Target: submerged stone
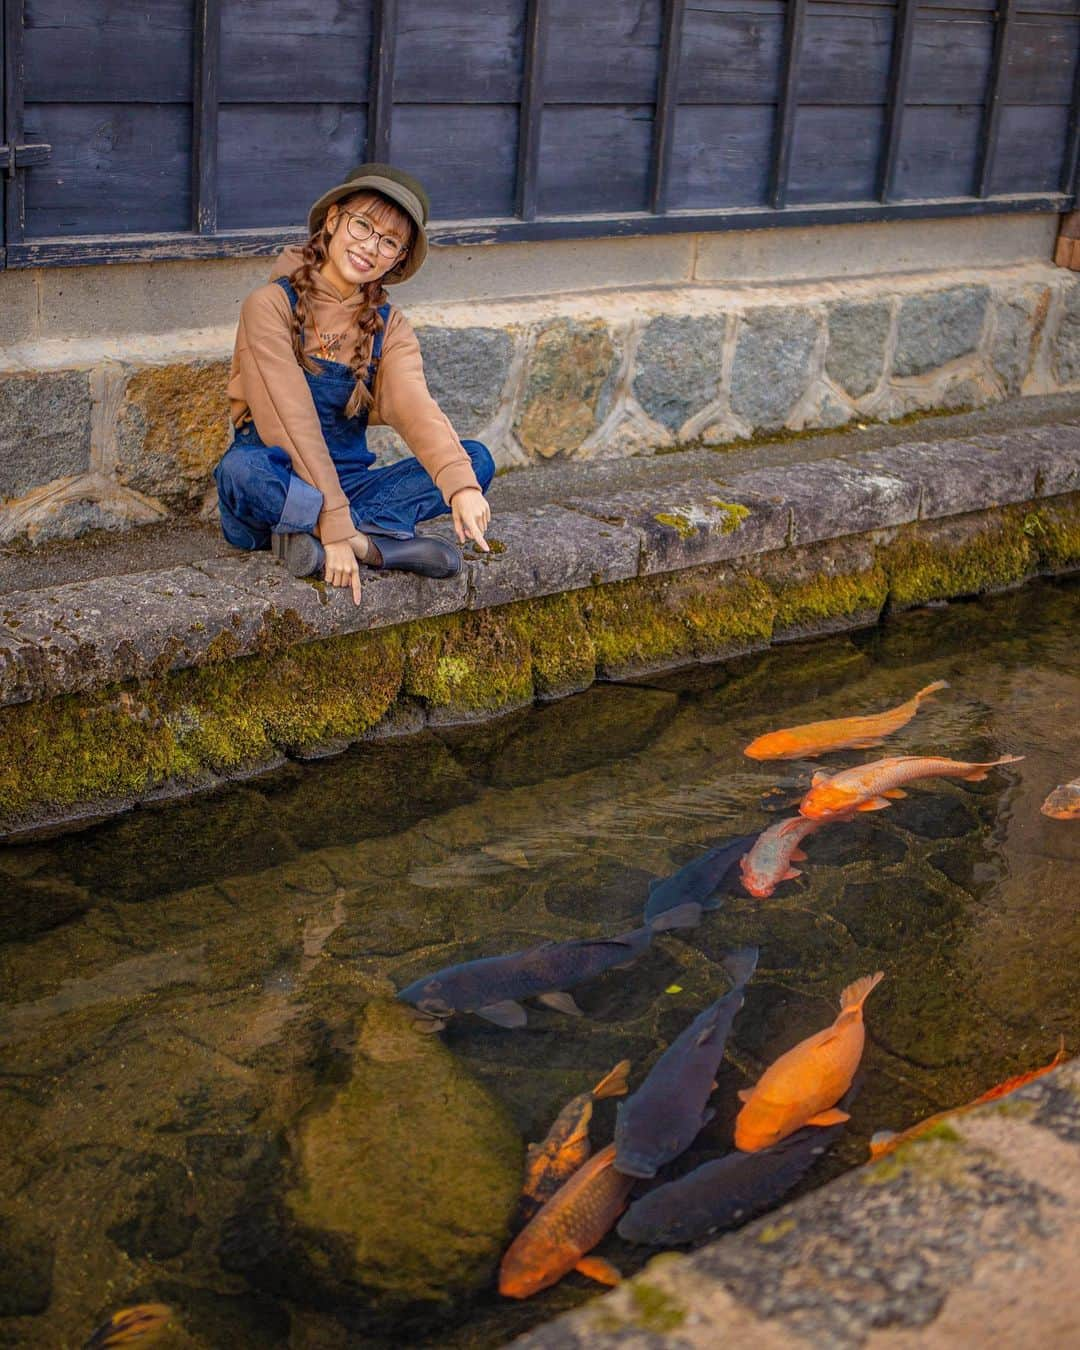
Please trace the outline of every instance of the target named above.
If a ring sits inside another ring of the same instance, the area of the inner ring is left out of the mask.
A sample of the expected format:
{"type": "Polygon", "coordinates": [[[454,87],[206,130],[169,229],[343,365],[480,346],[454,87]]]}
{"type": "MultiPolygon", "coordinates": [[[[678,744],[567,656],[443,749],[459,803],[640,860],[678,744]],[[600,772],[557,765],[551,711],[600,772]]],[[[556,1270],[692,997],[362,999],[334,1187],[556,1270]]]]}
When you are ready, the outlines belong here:
{"type": "Polygon", "coordinates": [[[302,1226],[301,1245],[320,1283],[377,1309],[444,1302],[484,1286],[491,1279],[505,1241],[508,1218],[520,1187],[523,1144],[504,1108],[462,1068],[437,1037],[419,1034],[405,1005],[382,1001],[369,1004],[360,1017],[352,1075],[345,1087],[301,1119],[295,1133],[296,1182],[285,1201],[293,1219],[302,1226]]]}
{"type": "Polygon", "coordinates": [[[48,1307],[52,1297],[54,1252],[52,1240],[38,1225],[20,1215],[0,1211],[0,1316],[20,1316],[41,1314],[48,1307]]]}

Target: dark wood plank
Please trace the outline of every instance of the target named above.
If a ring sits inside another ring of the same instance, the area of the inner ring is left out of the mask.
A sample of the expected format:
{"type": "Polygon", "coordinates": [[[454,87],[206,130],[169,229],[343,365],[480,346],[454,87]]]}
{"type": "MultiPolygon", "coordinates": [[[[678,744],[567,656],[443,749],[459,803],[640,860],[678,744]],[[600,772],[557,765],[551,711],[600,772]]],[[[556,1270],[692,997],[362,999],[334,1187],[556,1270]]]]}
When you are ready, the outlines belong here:
{"type": "Polygon", "coordinates": [[[908,105],[982,105],[990,72],[995,28],[991,15],[973,14],[961,19],[929,10],[925,4],[920,4],[916,19],[908,98],[908,105]]]}
{"type": "Polygon", "coordinates": [[[891,200],[894,194],[896,174],[906,106],[908,96],[916,13],[916,0],[899,0],[894,33],[885,123],[879,164],[876,196],[883,202],[891,200]]]}
{"type": "Polygon", "coordinates": [[[354,104],[368,99],[373,0],[351,0],[347,3],[327,4],[312,0],[227,0],[223,11],[221,95],[223,101],[354,104]]]}
{"type": "Polygon", "coordinates": [[[391,161],[417,176],[430,194],[433,216],[440,219],[480,218],[514,213],[517,128],[517,105],[398,105],[395,110],[394,141],[391,161]]]}
{"type": "Polygon", "coordinates": [[[548,0],[528,0],[525,34],[524,65],[518,123],[515,199],[515,213],[523,219],[530,220],[536,216],[541,126],[543,111],[543,84],[545,76],[547,34],[549,18],[548,0]]]}
{"type": "Polygon", "coordinates": [[[993,173],[1005,86],[1011,24],[1014,8],[1014,0],[999,0],[990,78],[986,95],[978,166],[975,179],[975,192],[980,198],[988,195],[993,173]]]}
{"type": "Polygon", "coordinates": [[[684,0],[666,0],[663,19],[663,43],[661,52],[657,100],[655,109],[649,191],[650,208],[653,212],[661,214],[667,210],[668,190],[671,171],[675,116],[679,93],[679,72],[683,46],[683,29],[686,5],[684,0]]]}
{"type": "Polygon", "coordinates": [[[810,1],[807,11],[797,94],[799,104],[882,104],[887,96],[895,10],[895,4],[840,5],[810,1]]]}
{"type": "Polygon", "coordinates": [[[1077,170],[1080,160],[1080,59],[1074,70],[1072,94],[1070,103],[1068,125],[1064,151],[1061,177],[1058,185],[1062,190],[1072,194],[1076,192],[1077,170]]]}
{"type": "Polygon", "coordinates": [[[543,216],[600,212],[617,213],[648,209],[650,153],[653,129],[653,108],[652,104],[623,107],[574,107],[563,105],[547,106],[542,124],[537,191],[538,214],[543,216]]]}
{"type": "Polygon", "coordinates": [[[221,0],[196,0],[196,14],[193,121],[193,228],[199,234],[214,233],[217,228],[218,130],[221,18],[221,0]]]}
{"type": "Polygon", "coordinates": [[[548,0],[548,57],[544,78],[544,103],[623,104],[655,102],[664,9],[663,0],[605,0],[601,3],[586,4],[579,0],[548,0]]]}
{"type": "Polygon", "coordinates": [[[983,111],[979,106],[942,107],[909,105],[906,111],[896,176],[895,191],[897,199],[923,199],[969,196],[977,164],[983,111]]]}
{"type": "MultiPolygon", "coordinates": [[[[1070,198],[1063,193],[1010,195],[1000,198],[977,199],[967,196],[927,201],[870,202],[823,204],[779,210],[760,208],[691,211],[659,217],[644,212],[625,216],[596,215],[527,222],[511,219],[488,222],[447,223],[430,227],[429,236],[435,245],[479,245],[561,239],[616,238],[679,233],[940,218],[966,218],[1036,212],[1057,213],[1070,208],[1070,198]]],[[[96,265],[149,260],[274,256],[285,244],[302,242],[303,231],[242,231],[202,237],[186,232],[131,235],[126,238],[105,235],[81,239],[49,238],[12,246],[8,251],[8,266],[16,267],[96,265]]]]}
{"type": "Polygon", "coordinates": [[[172,104],[93,105],[80,103],[38,105],[29,111],[26,122],[27,139],[47,141],[53,148],[49,163],[18,177],[25,181],[27,238],[186,230],[192,219],[192,125],[189,107],[172,104]]]}
{"type": "Polygon", "coordinates": [[[1008,80],[1006,102],[1016,104],[1068,105],[1071,101],[1074,76],[1080,54],[1080,22],[1067,20],[1054,16],[1022,16],[1017,14],[1011,25],[1008,59],[1008,80]]]}
{"type": "Polygon", "coordinates": [[[785,25],[782,74],[773,148],[769,192],[770,205],[778,209],[785,205],[791,155],[792,140],[798,96],[799,76],[806,21],[807,0],[789,0],[785,25]]]}
{"type": "Polygon", "coordinates": [[[714,12],[703,7],[696,1],[685,10],[684,36],[679,74],[679,96],[681,104],[772,103],[779,97],[784,18],[784,0],[747,0],[740,12],[714,12]]]}
{"type": "Polygon", "coordinates": [[[367,160],[384,163],[389,162],[392,136],[392,119],[394,100],[394,73],[398,9],[398,0],[374,0],[373,30],[369,82],[370,92],[367,125],[367,160]]]}
{"type": "Polygon", "coordinates": [[[25,52],[28,102],[189,102],[192,97],[191,49],[194,13],[193,0],[97,0],[91,4],[60,0],[26,0],[25,52]]]}
{"type": "Polygon", "coordinates": [[[219,149],[222,171],[219,181],[219,224],[222,229],[260,229],[301,227],[311,203],[355,166],[367,137],[367,109],[362,105],[260,105],[243,103],[222,105],[219,116],[219,149]]]}
{"type": "MultiPolygon", "coordinates": [[[[3,26],[3,72],[2,87],[3,97],[2,126],[6,143],[11,147],[22,139],[23,125],[24,51],[23,0],[5,0],[0,7],[0,22],[3,26]]],[[[0,180],[3,185],[3,241],[8,245],[20,243],[25,235],[25,174],[10,175],[6,170],[0,180]]]]}
{"type": "Polygon", "coordinates": [[[1017,192],[1043,192],[1056,190],[1063,176],[1068,142],[1070,108],[1058,106],[1007,106],[1001,109],[998,143],[987,195],[1017,192]]]}
{"type": "Polygon", "coordinates": [[[513,103],[521,97],[526,0],[434,0],[399,0],[397,44],[394,77],[395,100],[400,103],[513,103]]]}
{"type": "Polygon", "coordinates": [[[764,206],[766,201],[769,178],[770,153],[773,142],[776,117],[773,105],[737,105],[716,107],[679,106],[676,116],[669,199],[671,210],[764,206]]]}
{"type": "Polygon", "coordinates": [[[788,205],[835,201],[871,199],[875,196],[878,156],[885,119],[885,109],[881,106],[813,106],[799,105],[795,120],[787,194],[788,205]]]}

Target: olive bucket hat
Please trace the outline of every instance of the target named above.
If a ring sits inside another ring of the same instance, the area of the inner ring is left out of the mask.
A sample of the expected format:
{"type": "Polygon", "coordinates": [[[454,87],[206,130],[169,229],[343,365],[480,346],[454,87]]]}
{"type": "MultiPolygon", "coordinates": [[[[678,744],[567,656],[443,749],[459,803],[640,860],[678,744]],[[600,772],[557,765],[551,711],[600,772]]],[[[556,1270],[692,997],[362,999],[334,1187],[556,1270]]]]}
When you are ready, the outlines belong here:
{"type": "Polygon", "coordinates": [[[404,260],[381,279],[386,285],[407,280],[419,270],[427,256],[428,244],[425,228],[430,207],[428,196],[418,180],[404,171],[383,163],[364,163],[351,170],[344,181],[323,194],[311,207],[308,214],[308,228],[313,235],[322,225],[330,206],[363,191],[372,190],[383,194],[403,209],[415,225],[415,238],[404,260]]]}

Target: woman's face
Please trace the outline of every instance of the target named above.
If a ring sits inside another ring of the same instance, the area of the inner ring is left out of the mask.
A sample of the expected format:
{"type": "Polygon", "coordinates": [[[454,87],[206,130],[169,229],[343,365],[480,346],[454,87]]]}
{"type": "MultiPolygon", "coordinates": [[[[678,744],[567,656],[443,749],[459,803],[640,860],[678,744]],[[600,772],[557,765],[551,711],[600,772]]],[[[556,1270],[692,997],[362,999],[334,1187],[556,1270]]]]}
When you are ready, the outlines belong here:
{"type": "Polygon", "coordinates": [[[411,230],[402,214],[382,199],[366,195],[329,207],[325,224],[329,236],[327,261],[321,269],[322,274],[345,298],[360,286],[380,279],[402,261],[410,240],[411,230]]]}

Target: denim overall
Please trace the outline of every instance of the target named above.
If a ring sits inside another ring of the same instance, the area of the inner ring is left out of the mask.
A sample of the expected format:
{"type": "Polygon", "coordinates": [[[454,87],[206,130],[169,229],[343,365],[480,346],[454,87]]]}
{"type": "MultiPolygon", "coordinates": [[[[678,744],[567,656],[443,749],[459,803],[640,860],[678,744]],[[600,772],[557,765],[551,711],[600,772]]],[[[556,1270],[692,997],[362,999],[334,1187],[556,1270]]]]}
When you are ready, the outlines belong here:
{"type": "MultiPolygon", "coordinates": [[[[347,364],[316,357],[319,373],[304,372],[325,440],[356,528],[368,534],[411,538],[418,522],[445,514],[448,509],[433,481],[418,460],[412,457],[381,468],[372,468],[376,458],[366,444],[367,409],[348,419],[343,413],[355,386],[355,375],[347,364]]],[[[284,449],[263,444],[252,421],[234,431],[234,440],[215,469],[223,534],[232,546],[249,550],[269,548],[272,533],[313,532],[323,505],[323,494],[292,471],[291,459],[284,449]]],[[[478,441],[463,441],[481,488],[486,492],[496,470],[488,449],[478,441]]],[[[372,388],[391,307],[388,303],[378,309],[385,328],[376,334],[365,383],[372,388]]],[[[298,296],[286,278],[277,278],[295,310],[298,296]]]]}

